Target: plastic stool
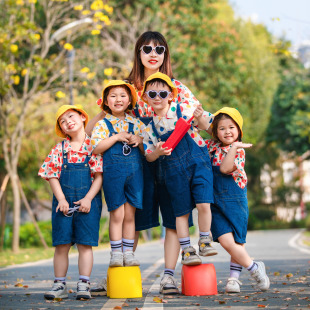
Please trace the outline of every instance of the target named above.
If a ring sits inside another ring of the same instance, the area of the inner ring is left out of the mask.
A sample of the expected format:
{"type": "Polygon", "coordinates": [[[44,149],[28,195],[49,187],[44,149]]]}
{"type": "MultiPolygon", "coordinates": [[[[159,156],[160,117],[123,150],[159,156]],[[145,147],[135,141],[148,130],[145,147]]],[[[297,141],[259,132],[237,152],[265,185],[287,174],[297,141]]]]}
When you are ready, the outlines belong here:
{"type": "Polygon", "coordinates": [[[109,267],[107,273],[107,296],[111,298],[142,298],[142,285],[141,274],[139,266],[132,266],[130,267],[109,267]]]}
{"type": "Polygon", "coordinates": [[[182,270],[182,294],[189,296],[193,296],[198,295],[202,296],[207,295],[214,295],[218,294],[217,288],[217,284],[216,273],[215,268],[213,264],[200,264],[202,265],[189,266],[183,265],[182,270]]]}

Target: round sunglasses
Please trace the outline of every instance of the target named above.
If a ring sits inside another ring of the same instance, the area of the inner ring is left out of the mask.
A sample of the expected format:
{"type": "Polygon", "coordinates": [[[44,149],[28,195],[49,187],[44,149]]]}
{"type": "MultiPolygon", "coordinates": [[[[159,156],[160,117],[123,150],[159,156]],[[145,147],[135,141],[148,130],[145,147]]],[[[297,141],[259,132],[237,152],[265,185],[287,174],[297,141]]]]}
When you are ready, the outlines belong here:
{"type": "Polygon", "coordinates": [[[149,45],[144,45],[139,49],[141,50],[146,54],[150,54],[154,49],[157,55],[162,55],[165,51],[165,47],[163,46],[159,46],[153,47],[149,45]]]}
{"type": "Polygon", "coordinates": [[[171,92],[164,90],[162,90],[158,92],[154,90],[150,90],[145,92],[148,96],[150,99],[154,99],[158,96],[157,95],[162,99],[168,98],[167,97],[171,92]]]}

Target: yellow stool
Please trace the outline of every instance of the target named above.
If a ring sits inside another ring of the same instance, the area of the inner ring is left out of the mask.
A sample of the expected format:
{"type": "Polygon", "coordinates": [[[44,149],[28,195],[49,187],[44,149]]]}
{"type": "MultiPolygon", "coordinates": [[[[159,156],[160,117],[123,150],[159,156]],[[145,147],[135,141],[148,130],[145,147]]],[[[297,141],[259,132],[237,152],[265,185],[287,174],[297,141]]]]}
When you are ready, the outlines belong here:
{"type": "Polygon", "coordinates": [[[130,267],[109,267],[107,273],[107,296],[111,298],[142,298],[142,285],[141,274],[139,266],[132,266],[130,267]]]}

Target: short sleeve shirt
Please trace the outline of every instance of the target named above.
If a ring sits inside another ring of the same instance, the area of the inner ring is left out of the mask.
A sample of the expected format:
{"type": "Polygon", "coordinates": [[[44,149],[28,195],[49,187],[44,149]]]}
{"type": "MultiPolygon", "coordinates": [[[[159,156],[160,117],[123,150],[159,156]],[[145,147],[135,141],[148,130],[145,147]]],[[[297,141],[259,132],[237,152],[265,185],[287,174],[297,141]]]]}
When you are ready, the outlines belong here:
{"type": "MultiPolygon", "coordinates": [[[[154,124],[159,134],[162,135],[169,131],[174,130],[176,123],[178,119],[177,114],[177,102],[171,102],[170,107],[165,117],[160,117],[154,114],[153,119],[154,124]]],[[[143,140],[145,155],[153,152],[158,141],[154,133],[152,128],[152,124],[150,124],[144,129],[143,140]]],[[[199,103],[197,100],[197,103],[188,104],[190,102],[185,102],[180,104],[182,116],[185,120],[191,118],[195,109],[199,103]]],[[[198,132],[197,128],[191,127],[187,132],[200,148],[201,147],[205,146],[205,142],[198,132]]],[[[213,115],[211,113],[204,111],[203,116],[207,118],[210,125],[213,119],[213,115]]],[[[192,125],[194,125],[194,121],[192,121],[192,125]]]]}
{"type": "MultiPolygon", "coordinates": [[[[142,132],[144,128],[144,124],[138,119],[127,114],[125,114],[125,119],[123,120],[120,119],[108,113],[107,113],[105,117],[108,121],[110,121],[112,125],[114,130],[118,133],[127,131],[128,133],[129,127],[129,123],[133,123],[133,130],[135,135],[139,135],[140,137],[144,137],[143,136],[142,132]]],[[[110,133],[108,128],[104,120],[99,120],[101,121],[97,122],[92,132],[91,143],[92,147],[94,148],[98,146],[99,142],[109,137],[110,133]]]]}
{"type": "MultiPolygon", "coordinates": [[[[92,147],[90,138],[86,135],[85,139],[81,147],[77,152],[73,150],[70,144],[70,139],[68,136],[64,141],[64,150],[62,150],[62,141],[55,146],[53,148],[46,158],[44,162],[39,171],[38,175],[44,179],[48,180],[52,178],[56,178],[59,179],[61,174],[61,167],[63,163],[63,151],[67,155],[68,163],[82,163],[86,161],[87,156],[92,153],[92,147]]],[[[102,172],[102,155],[92,155],[88,162],[90,167],[92,180],[93,182],[95,172],[102,172]]]]}
{"type": "MultiPolygon", "coordinates": [[[[236,158],[235,156],[234,164],[236,168],[231,174],[234,180],[241,189],[245,188],[247,184],[247,177],[244,169],[245,163],[245,152],[243,148],[241,148],[237,150],[236,158]]],[[[231,147],[231,145],[226,146],[222,147],[219,142],[215,142],[214,140],[209,139],[205,141],[208,147],[209,153],[215,152],[214,153],[214,158],[212,164],[214,166],[220,166],[223,160],[227,154],[231,147]]]]}

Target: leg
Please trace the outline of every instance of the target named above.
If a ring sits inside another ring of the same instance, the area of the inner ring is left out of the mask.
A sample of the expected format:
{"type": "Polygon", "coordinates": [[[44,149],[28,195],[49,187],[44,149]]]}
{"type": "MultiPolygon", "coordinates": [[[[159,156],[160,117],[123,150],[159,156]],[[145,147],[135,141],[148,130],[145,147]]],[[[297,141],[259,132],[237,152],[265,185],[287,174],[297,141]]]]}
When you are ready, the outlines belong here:
{"type": "Polygon", "coordinates": [[[138,243],[139,239],[140,231],[135,231],[134,245],[133,250],[134,252],[136,250],[138,243]]]}
{"type": "Polygon", "coordinates": [[[66,244],[62,245],[57,245],[55,249],[54,258],[54,270],[55,278],[65,278],[67,273],[69,263],[68,254],[71,247],[71,244],[66,244]]]}
{"type": "Polygon", "coordinates": [[[230,293],[240,293],[240,286],[243,284],[239,281],[239,277],[242,270],[242,266],[240,265],[231,257],[230,266],[230,274],[225,287],[225,292],[230,293]]]}

